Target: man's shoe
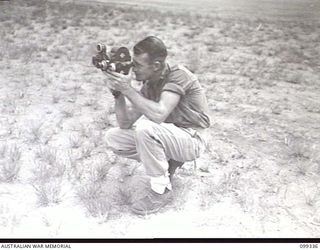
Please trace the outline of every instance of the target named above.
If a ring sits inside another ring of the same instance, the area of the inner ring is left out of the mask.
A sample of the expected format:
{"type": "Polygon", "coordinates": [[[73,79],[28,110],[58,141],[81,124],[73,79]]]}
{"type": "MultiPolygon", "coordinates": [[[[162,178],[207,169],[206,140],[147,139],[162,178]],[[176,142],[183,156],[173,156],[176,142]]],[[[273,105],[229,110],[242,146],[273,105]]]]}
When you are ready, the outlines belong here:
{"type": "Polygon", "coordinates": [[[167,189],[165,193],[163,194],[159,194],[154,191],[150,189],[146,196],[139,200],[133,203],[131,209],[134,213],[141,215],[145,215],[158,212],[160,208],[164,207],[166,205],[170,202],[171,202],[173,198],[172,196],[172,192],[167,189]]]}

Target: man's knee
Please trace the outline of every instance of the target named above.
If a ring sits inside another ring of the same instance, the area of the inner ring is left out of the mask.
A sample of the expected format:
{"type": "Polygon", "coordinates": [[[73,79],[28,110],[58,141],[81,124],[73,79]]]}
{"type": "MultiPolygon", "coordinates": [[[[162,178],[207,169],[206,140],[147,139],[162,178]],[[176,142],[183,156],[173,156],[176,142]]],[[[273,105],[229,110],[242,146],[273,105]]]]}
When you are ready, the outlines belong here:
{"type": "Polygon", "coordinates": [[[139,120],[136,124],[135,130],[135,134],[138,140],[139,139],[146,137],[144,136],[149,136],[154,134],[154,129],[152,128],[157,125],[156,123],[151,121],[152,120],[144,119],[143,120],[139,120]]]}
{"type": "Polygon", "coordinates": [[[146,147],[154,147],[155,145],[156,144],[151,144],[147,142],[155,142],[158,144],[163,145],[161,137],[159,131],[160,131],[159,127],[160,125],[156,123],[149,120],[144,120],[140,122],[136,125],[135,132],[135,140],[137,144],[143,145],[146,147]]]}
{"type": "Polygon", "coordinates": [[[112,128],[108,130],[105,135],[105,140],[108,147],[112,147],[112,146],[116,145],[119,137],[120,129],[118,128],[112,128]]]}

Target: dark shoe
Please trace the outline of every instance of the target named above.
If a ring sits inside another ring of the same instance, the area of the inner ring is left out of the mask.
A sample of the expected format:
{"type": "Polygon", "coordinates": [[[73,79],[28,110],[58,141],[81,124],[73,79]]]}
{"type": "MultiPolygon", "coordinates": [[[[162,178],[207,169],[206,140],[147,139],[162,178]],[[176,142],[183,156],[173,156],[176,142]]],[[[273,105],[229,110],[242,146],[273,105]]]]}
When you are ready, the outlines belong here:
{"type": "Polygon", "coordinates": [[[145,215],[157,212],[159,211],[159,209],[163,207],[172,201],[173,197],[172,196],[172,192],[167,189],[165,193],[163,194],[159,194],[150,189],[146,196],[139,200],[133,203],[131,210],[135,213],[141,215],[145,215]]]}
{"type": "Polygon", "coordinates": [[[174,161],[176,160],[171,159],[168,161],[169,165],[169,169],[168,169],[170,181],[171,181],[176,170],[176,169],[181,167],[184,163],[185,162],[174,161]]]}

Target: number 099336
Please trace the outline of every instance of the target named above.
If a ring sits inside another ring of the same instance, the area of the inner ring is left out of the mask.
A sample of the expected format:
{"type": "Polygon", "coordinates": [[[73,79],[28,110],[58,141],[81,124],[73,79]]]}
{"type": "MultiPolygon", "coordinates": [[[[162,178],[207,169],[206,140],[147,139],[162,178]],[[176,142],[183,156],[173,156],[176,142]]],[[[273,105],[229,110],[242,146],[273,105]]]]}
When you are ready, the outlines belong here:
{"type": "Polygon", "coordinates": [[[305,244],[300,244],[300,248],[305,249],[317,249],[318,248],[318,244],[309,244],[303,243],[305,244]]]}

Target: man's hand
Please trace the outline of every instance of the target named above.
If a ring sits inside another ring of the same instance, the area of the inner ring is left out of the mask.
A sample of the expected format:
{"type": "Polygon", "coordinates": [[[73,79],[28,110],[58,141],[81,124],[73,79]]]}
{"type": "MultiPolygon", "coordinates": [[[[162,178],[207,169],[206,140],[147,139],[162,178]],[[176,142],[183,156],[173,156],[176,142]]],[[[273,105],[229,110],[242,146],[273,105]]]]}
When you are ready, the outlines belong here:
{"type": "Polygon", "coordinates": [[[107,87],[113,90],[119,91],[124,94],[127,93],[125,92],[131,89],[131,87],[132,76],[131,71],[128,75],[124,75],[116,72],[108,71],[104,71],[104,72],[107,77],[107,87]]]}

